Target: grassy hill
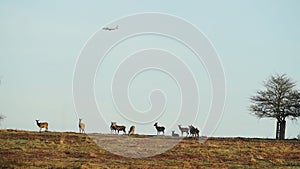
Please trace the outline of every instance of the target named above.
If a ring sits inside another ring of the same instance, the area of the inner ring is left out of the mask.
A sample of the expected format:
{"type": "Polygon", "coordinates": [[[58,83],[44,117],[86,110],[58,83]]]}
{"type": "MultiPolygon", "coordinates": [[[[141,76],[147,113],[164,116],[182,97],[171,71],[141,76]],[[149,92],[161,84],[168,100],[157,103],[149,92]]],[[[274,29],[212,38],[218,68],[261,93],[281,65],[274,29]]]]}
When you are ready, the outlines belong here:
{"type": "MultiPolygon", "coordinates": [[[[0,168],[168,168],[241,168],[300,168],[300,140],[290,140],[280,141],[264,139],[232,138],[210,138],[204,143],[199,143],[199,141],[188,138],[183,140],[173,148],[162,154],[157,155],[153,157],[139,159],[133,159],[115,155],[99,147],[88,135],[68,132],[35,132],[12,130],[0,130],[0,168]]],[[[159,139],[173,139],[170,137],[159,137],[159,139]]],[[[118,135],[107,135],[112,139],[118,135]]],[[[138,140],[141,136],[135,135],[138,140]]]]}

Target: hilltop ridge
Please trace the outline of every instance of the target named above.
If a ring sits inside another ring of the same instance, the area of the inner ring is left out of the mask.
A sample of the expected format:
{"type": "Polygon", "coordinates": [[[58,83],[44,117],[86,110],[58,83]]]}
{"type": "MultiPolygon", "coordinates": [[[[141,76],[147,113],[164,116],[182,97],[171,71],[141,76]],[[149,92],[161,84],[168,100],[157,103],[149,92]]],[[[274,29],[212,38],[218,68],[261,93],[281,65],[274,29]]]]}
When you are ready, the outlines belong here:
{"type": "MultiPolygon", "coordinates": [[[[267,139],[237,138],[209,138],[206,142],[201,143],[197,140],[189,138],[181,140],[182,141],[171,149],[161,154],[147,158],[127,158],[113,154],[97,145],[88,135],[71,132],[42,132],[42,133],[30,131],[6,129],[8,130],[0,130],[0,168],[95,168],[112,168],[116,167],[125,168],[164,168],[168,167],[179,168],[219,168],[236,167],[249,168],[300,167],[300,140],[291,140],[279,141],[267,139]]],[[[120,136],[110,134],[102,134],[108,136],[113,139],[120,136]]],[[[169,136],[159,137],[157,139],[173,139],[169,136]]],[[[137,139],[145,136],[134,135],[137,139]]]]}

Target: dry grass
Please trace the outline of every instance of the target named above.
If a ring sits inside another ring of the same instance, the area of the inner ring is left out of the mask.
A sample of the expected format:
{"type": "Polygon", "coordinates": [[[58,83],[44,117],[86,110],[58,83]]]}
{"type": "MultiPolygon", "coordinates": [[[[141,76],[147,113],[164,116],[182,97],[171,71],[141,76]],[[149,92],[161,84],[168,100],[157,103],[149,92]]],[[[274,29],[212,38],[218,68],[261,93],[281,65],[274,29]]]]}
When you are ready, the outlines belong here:
{"type": "MultiPolygon", "coordinates": [[[[190,139],[185,139],[171,149],[161,154],[148,158],[137,159],[127,158],[115,155],[101,148],[93,141],[87,135],[74,133],[46,132],[41,133],[35,132],[11,130],[0,130],[0,168],[276,168],[300,168],[300,140],[289,140],[281,141],[261,139],[233,138],[212,138],[204,143],[199,143],[199,141],[190,139]]],[[[113,135],[102,135],[110,138],[111,140],[118,139],[119,136],[113,135]]],[[[172,141],[172,137],[159,137],[158,140],[166,141],[165,139],[172,141]]],[[[135,135],[135,140],[147,136],[135,135]]]]}

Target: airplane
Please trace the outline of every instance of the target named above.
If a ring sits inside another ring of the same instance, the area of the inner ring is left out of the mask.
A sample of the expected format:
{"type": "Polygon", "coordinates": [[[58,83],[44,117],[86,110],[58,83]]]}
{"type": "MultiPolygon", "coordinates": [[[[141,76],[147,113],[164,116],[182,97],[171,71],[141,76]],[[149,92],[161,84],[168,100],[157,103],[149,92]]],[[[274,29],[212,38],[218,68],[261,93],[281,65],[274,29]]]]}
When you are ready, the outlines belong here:
{"type": "Polygon", "coordinates": [[[103,30],[107,30],[110,31],[119,29],[119,25],[118,24],[115,28],[105,27],[104,26],[103,30]]]}

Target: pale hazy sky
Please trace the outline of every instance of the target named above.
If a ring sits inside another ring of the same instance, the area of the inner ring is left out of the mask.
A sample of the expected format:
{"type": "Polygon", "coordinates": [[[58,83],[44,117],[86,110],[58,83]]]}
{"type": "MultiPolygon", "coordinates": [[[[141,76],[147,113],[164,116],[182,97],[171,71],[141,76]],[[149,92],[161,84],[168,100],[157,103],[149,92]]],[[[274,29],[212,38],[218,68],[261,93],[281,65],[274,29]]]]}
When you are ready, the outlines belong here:
{"type": "MultiPolygon", "coordinates": [[[[297,88],[300,89],[300,21],[300,2],[296,0],[280,1],[269,0],[261,1],[257,0],[241,1],[191,1],[187,2],[173,1],[153,1],[149,2],[129,1],[58,1],[0,1],[0,75],[1,79],[0,92],[0,113],[6,116],[0,127],[5,128],[33,130],[38,130],[34,120],[38,118],[50,122],[50,130],[59,131],[77,131],[77,115],[74,108],[72,90],[72,80],[77,58],[81,50],[92,35],[106,24],[121,17],[143,12],[160,12],[181,17],[193,24],[206,35],[214,46],[222,63],[225,73],[227,93],[223,117],[214,135],[217,136],[275,137],[275,119],[259,119],[249,114],[249,97],[257,90],[262,89],[262,81],[274,73],[285,73],[297,82],[297,88]]],[[[116,57],[121,53],[129,53],[145,47],[160,47],[171,51],[185,59],[197,76],[197,82],[201,83],[202,101],[203,112],[207,112],[210,98],[208,78],[203,67],[197,69],[197,65],[186,49],[176,43],[161,37],[144,36],[140,38],[132,38],[110,53],[103,65],[103,71],[119,61],[116,57]]],[[[137,79],[132,88],[140,84],[147,90],[158,85],[171,93],[175,99],[178,95],[171,90],[176,87],[168,77],[158,72],[147,73],[137,79]],[[150,85],[145,79],[156,79],[158,76],[160,80],[150,85]]],[[[110,113],[110,105],[100,98],[107,98],[104,87],[95,88],[98,104],[106,111],[110,113]]],[[[147,109],[147,99],[141,91],[132,96],[138,109],[147,109]]],[[[300,133],[300,123],[288,121],[286,136],[291,138],[300,133]]],[[[139,132],[153,134],[157,133],[152,124],[143,127],[139,132]]],[[[100,71],[96,77],[96,85],[102,83],[109,75],[100,71]]],[[[104,130],[89,127],[88,118],[83,117],[86,121],[87,131],[95,131],[103,133],[110,132],[108,127],[104,130]]],[[[115,116],[114,120],[127,126],[132,125],[115,116]]],[[[201,114],[195,125],[201,128],[203,121],[201,114]]],[[[176,109],[177,99],[171,101],[171,107],[176,109]]],[[[133,93],[142,88],[137,87],[133,93]]],[[[163,119],[160,123],[167,124],[163,119]]]]}

